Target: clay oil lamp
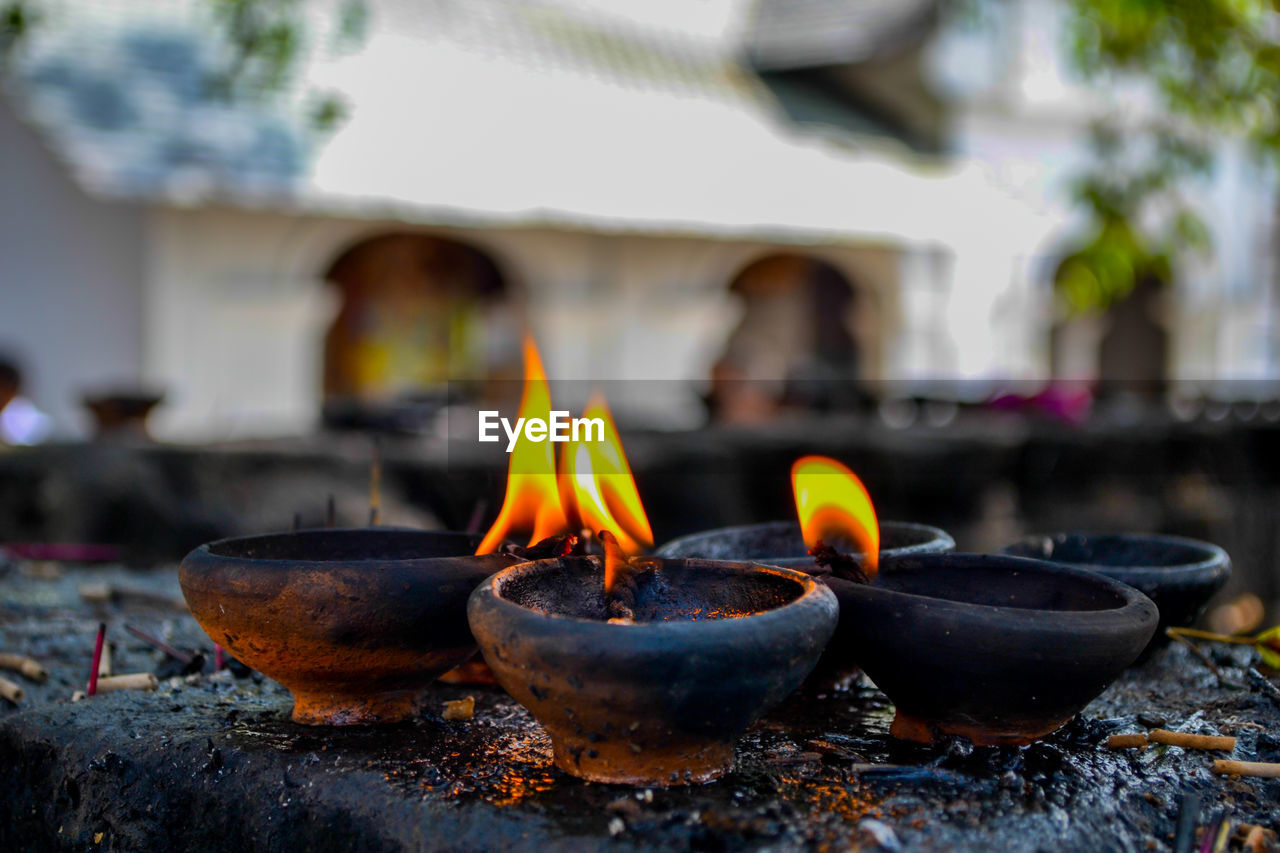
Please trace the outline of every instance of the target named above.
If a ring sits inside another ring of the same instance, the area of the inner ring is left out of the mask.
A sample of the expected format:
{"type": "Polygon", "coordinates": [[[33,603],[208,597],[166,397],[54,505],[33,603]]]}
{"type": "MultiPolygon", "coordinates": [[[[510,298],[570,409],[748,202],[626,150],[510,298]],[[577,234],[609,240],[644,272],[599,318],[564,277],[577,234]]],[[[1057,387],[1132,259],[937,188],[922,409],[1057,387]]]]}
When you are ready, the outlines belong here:
{"type": "Polygon", "coordinates": [[[901,739],[929,743],[941,734],[960,735],[981,746],[1027,744],[1062,727],[1140,655],[1155,630],[1158,617],[1155,605],[1139,591],[1101,575],[1075,568],[1019,557],[971,554],[926,554],[888,562],[869,584],[836,579],[830,582],[839,599],[848,650],[869,677],[894,702],[896,713],[890,733],[901,739]]]}
{"type": "MultiPolygon", "coordinates": [[[[513,501],[488,536],[378,527],[380,461],[376,445],[370,480],[370,526],[363,528],[305,530],[213,542],[196,549],[181,563],[180,582],[192,613],[213,640],[243,662],[280,682],[294,694],[294,722],[332,725],[398,722],[417,716],[423,687],[446,672],[455,680],[485,680],[454,669],[473,655],[477,647],[467,624],[466,603],[473,588],[496,571],[532,557],[557,555],[573,542],[572,537],[553,538],[529,548],[515,547],[497,531],[511,528],[513,501]]],[[[535,350],[521,410],[549,406],[549,396],[535,350]]],[[[513,483],[540,491],[545,479],[536,474],[525,476],[530,451],[523,445],[513,460],[513,483]]],[[[546,517],[533,526],[538,539],[565,532],[565,519],[546,517]]]]}
{"type": "MultiPolygon", "coordinates": [[[[827,457],[805,456],[792,465],[792,485],[799,520],[730,527],[693,534],[669,542],[657,551],[658,556],[748,561],[790,568],[821,577],[825,581],[850,572],[859,580],[874,574],[880,563],[911,555],[952,551],[956,543],[946,532],[932,526],[903,522],[879,521],[867,491],[855,474],[843,464],[827,457]]],[[[850,645],[844,623],[847,617],[842,613],[840,626],[817,668],[814,682],[823,687],[842,689],[858,674],[849,654],[850,645]]]]}
{"type": "Polygon", "coordinates": [[[598,782],[652,786],[700,783],[717,778],[731,769],[735,739],[752,721],[792,692],[812,669],[836,625],[837,607],[834,595],[814,578],[794,570],[741,563],[684,559],[626,558],[605,531],[606,556],[569,557],[524,563],[498,573],[474,591],[469,608],[471,626],[486,659],[502,686],[542,724],[551,738],[556,765],[571,775],[598,782]]]}
{"type": "Polygon", "coordinates": [[[291,720],[303,724],[334,725],[399,722],[419,714],[421,691],[436,677],[468,659],[477,649],[466,622],[466,602],[473,589],[489,575],[518,561],[510,555],[473,556],[480,537],[461,533],[371,527],[348,529],[314,529],[223,540],[202,545],[183,559],[178,576],[190,611],[211,639],[244,663],[283,684],[295,697],[291,720]]]}
{"type": "Polygon", "coordinates": [[[1225,584],[1231,573],[1231,561],[1223,549],[1207,542],[1171,536],[1133,533],[1101,534],[1075,532],[1028,537],[1002,549],[1007,554],[1044,559],[1093,571],[1135,587],[1154,601],[1160,612],[1158,631],[1152,641],[1153,647],[1166,641],[1165,628],[1190,626],[1202,614],[1210,598],[1225,584]]]}
{"type": "Polygon", "coordinates": [[[1157,616],[1154,605],[1137,590],[1088,572],[1038,561],[1003,556],[924,553],[880,559],[875,511],[866,490],[853,472],[833,460],[806,456],[792,467],[793,486],[803,534],[814,558],[832,571],[823,579],[840,601],[840,624],[823,660],[856,665],[895,703],[896,715],[890,733],[902,739],[929,742],[940,734],[961,735],[980,745],[1023,744],[1054,731],[1076,714],[1136,658],[1153,633],[1157,616]],[[846,555],[830,543],[854,541],[858,551],[846,555]]]}
{"type": "Polygon", "coordinates": [[[147,420],[153,410],[164,401],[163,393],[141,389],[119,389],[86,394],[81,400],[92,415],[95,427],[95,438],[108,438],[133,437],[140,439],[149,439],[147,420]]]}
{"type": "Polygon", "coordinates": [[[874,566],[878,561],[919,554],[954,550],[954,539],[941,529],[922,524],[878,520],[864,486],[845,465],[827,457],[805,456],[792,465],[792,483],[800,522],[783,521],[723,528],[696,533],[670,541],[656,551],[657,556],[752,561],[793,568],[812,574],[828,574],[830,568],[815,561],[811,551],[819,538],[853,562],[874,566]]]}
{"type": "MultiPolygon", "coordinates": [[[[831,592],[808,576],[784,569],[722,562],[637,557],[653,539],[617,430],[603,400],[596,396],[582,415],[603,425],[602,434],[562,443],[558,465],[552,445],[519,438],[513,446],[504,505],[480,548],[489,551],[522,531],[532,531],[529,539],[572,546],[571,531],[592,530],[604,556],[564,553],[523,563],[495,575],[475,590],[469,604],[470,624],[496,680],[545,727],[551,739],[556,764],[567,773],[594,781],[664,786],[708,781],[731,767],[735,737],[764,710],[790,693],[811,669],[835,625],[837,604],[831,592]]],[[[526,344],[526,379],[520,417],[547,417],[551,397],[532,342],[526,344]]]]}

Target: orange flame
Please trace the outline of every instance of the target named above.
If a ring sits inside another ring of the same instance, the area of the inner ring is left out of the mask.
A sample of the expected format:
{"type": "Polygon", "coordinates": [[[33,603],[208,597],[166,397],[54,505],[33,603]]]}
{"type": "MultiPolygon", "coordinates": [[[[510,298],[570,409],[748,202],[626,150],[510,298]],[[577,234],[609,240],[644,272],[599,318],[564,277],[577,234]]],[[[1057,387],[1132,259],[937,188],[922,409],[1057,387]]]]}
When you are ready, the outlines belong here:
{"type": "Polygon", "coordinates": [[[598,531],[597,536],[605,552],[604,559],[604,592],[606,597],[612,595],[616,584],[628,573],[629,565],[626,556],[622,550],[619,542],[611,531],[603,529],[598,531]]]}
{"type": "MultiPolygon", "coordinates": [[[[510,535],[530,531],[529,545],[558,534],[584,528],[613,531],[624,554],[633,555],[652,545],[653,535],[611,414],[602,396],[596,393],[589,401],[581,420],[586,422],[571,430],[557,469],[553,442],[530,442],[522,432],[511,452],[505,500],[498,516],[475,553],[490,554],[510,535]]],[[[525,382],[518,417],[550,421],[552,408],[549,387],[535,343],[530,336],[524,342],[525,382]]]]}
{"type": "MultiPolygon", "coordinates": [[[[531,531],[530,544],[568,530],[570,525],[558,494],[553,443],[528,441],[522,433],[511,452],[506,492],[501,511],[477,549],[476,554],[492,553],[510,533],[516,531],[531,531]]],[[[526,336],[524,343],[525,380],[518,417],[551,420],[551,403],[550,391],[536,345],[531,336],[526,336]]]]}
{"type": "Polygon", "coordinates": [[[846,466],[836,460],[820,456],[805,456],[793,463],[791,474],[795,501],[804,541],[807,547],[814,548],[819,540],[831,541],[842,539],[856,543],[866,556],[864,569],[873,576],[878,568],[880,534],[876,514],[868,492],[857,476],[846,466]]]}
{"type": "Polygon", "coordinates": [[[594,530],[609,530],[616,536],[621,550],[628,555],[634,555],[653,545],[653,535],[614,421],[602,395],[597,392],[588,402],[582,419],[601,422],[604,428],[598,432],[589,426],[566,445],[560,461],[560,493],[564,504],[576,519],[578,526],[594,530]]]}

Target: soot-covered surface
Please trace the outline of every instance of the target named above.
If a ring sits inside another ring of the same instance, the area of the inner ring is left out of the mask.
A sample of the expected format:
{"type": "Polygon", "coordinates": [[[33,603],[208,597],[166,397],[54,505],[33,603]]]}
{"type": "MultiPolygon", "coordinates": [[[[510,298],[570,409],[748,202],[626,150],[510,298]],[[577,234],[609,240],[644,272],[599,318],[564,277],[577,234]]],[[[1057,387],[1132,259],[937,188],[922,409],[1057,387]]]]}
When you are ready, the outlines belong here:
{"type": "MultiPolygon", "coordinates": [[[[1180,646],[1161,651],[1093,702],[1081,719],[1047,741],[1023,749],[973,749],[960,741],[933,748],[901,745],[887,736],[892,707],[866,684],[847,694],[799,693],[748,732],[739,743],[737,770],[717,783],[684,789],[636,790],[581,782],[554,769],[548,739],[520,707],[495,688],[436,686],[430,692],[431,708],[470,694],[477,700],[474,718],[447,722],[434,714],[405,725],[375,729],[311,729],[288,723],[289,695],[269,681],[220,674],[165,681],[155,693],[115,693],[71,705],[67,698],[83,679],[96,622],[106,617],[119,671],[155,668],[158,658],[121,628],[126,620],[166,634],[176,646],[195,645],[204,638],[188,615],[131,596],[95,612],[76,592],[81,583],[103,582],[176,596],[173,578],[95,569],[48,580],[13,573],[0,581],[0,650],[30,653],[50,666],[49,684],[30,685],[22,708],[0,710],[0,849],[156,850],[715,849],[867,849],[1169,851],[1187,793],[1202,793],[1199,826],[1219,817],[1280,828],[1280,781],[1218,777],[1208,771],[1215,754],[1161,746],[1142,752],[1114,752],[1099,746],[1108,734],[1157,727],[1239,735],[1235,758],[1280,762],[1280,707],[1258,690],[1225,688],[1180,646]]],[[[1223,652],[1224,674],[1243,683],[1249,651],[1223,652]]]]}

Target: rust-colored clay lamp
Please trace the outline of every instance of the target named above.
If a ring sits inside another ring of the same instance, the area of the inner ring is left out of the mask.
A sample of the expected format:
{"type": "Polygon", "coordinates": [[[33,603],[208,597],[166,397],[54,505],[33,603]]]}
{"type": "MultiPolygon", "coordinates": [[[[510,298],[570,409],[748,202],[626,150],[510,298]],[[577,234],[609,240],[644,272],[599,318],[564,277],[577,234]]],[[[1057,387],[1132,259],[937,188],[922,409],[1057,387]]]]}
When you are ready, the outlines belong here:
{"type": "Polygon", "coordinates": [[[517,561],[509,555],[473,556],[480,538],[469,534],[373,527],[350,529],[318,529],[223,540],[200,546],[182,561],[179,578],[191,612],[210,637],[246,664],[283,684],[294,695],[293,721],[306,724],[335,725],[398,722],[419,714],[421,691],[431,680],[468,659],[477,650],[466,621],[466,599],[481,580],[517,561]]]}
{"type": "Polygon", "coordinates": [[[831,591],[808,575],[783,568],[698,560],[635,558],[628,564],[624,607],[604,591],[608,555],[542,560],[520,564],[493,576],[474,591],[469,606],[470,623],[484,657],[502,685],[544,726],[551,738],[556,765],[571,775],[598,782],[653,786],[683,785],[713,780],[731,769],[735,738],[758,716],[792,692],[812,669],[835,627],[838,606],[831,591]]]}

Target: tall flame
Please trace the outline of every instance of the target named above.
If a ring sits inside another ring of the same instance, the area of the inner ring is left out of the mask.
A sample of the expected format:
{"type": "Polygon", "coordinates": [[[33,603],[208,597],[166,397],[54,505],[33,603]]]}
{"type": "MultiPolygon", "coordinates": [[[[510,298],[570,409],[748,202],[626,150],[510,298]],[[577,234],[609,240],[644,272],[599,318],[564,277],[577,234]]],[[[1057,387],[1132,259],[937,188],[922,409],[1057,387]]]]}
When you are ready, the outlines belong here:
{"type": "MultiPolygon", "coordinates": [[[[637,490],[614,420],[601,394],[591,397],[580,421],[587,422],[574,427],[564,447],[557,472],[553,442],[530,442],[522,433],[511,452],[505,500],[498,517],[478,547],[476,554],[488,554],[497,549],[503,540],[517,533],[530,532],[529,545],[561,533],[583,528],[612,531],[623,553],[633,556],[653,544],[652,531],[637,490]],[[598,421],[600,426],[593,429],[589,422],[598,421]]],[[[539,355],[532,337],[526,337],[524,345],[525,381],[518,417],[549,422],[552,413],[550,391],[539,355]]]]}
{"type": "MultiPolygon", "coordinates": [[[[530,544],[569,529],[569,523],[558,494],[553,444],[549,442],[538,443],[527,440],[522,433],[511,452],[505,498],[498,517],[478,547],[476,554],[492,553],[510,533],[516,531],[531,531],[530,544]]],[[[550,420],[551,405],[550,391],[539,354],[532,337],[527,335],[524,342],[525,379],[518,417],[550,420]]]]}
{"type": "Polygon", "coordinates": [[[591,397],[583,414],[584,421],[598,420],[603,423],[603,440],[591,440],[597,436],[588,428],[564,446],[560,468],[560,491],[563,502],[580,526],[595,531],[607,529],[615,535],[623,552],[633,556],[653,545],[653,535],[614,421],[602,395],[598,392],[591,397]]]}
{"type": "Polygon", "coordinates": [[[874,574],[878,567],[880,533],[875,510],[867,490],[857,476],[846,466],[836,460],[820,456],[804,456],[793,464],[791,474],[796,507],[806,547],[814,548],[820,539],[831,545],[834,538],[854,542],[866,554],[864,567],[869,574],[874,574]]]}

